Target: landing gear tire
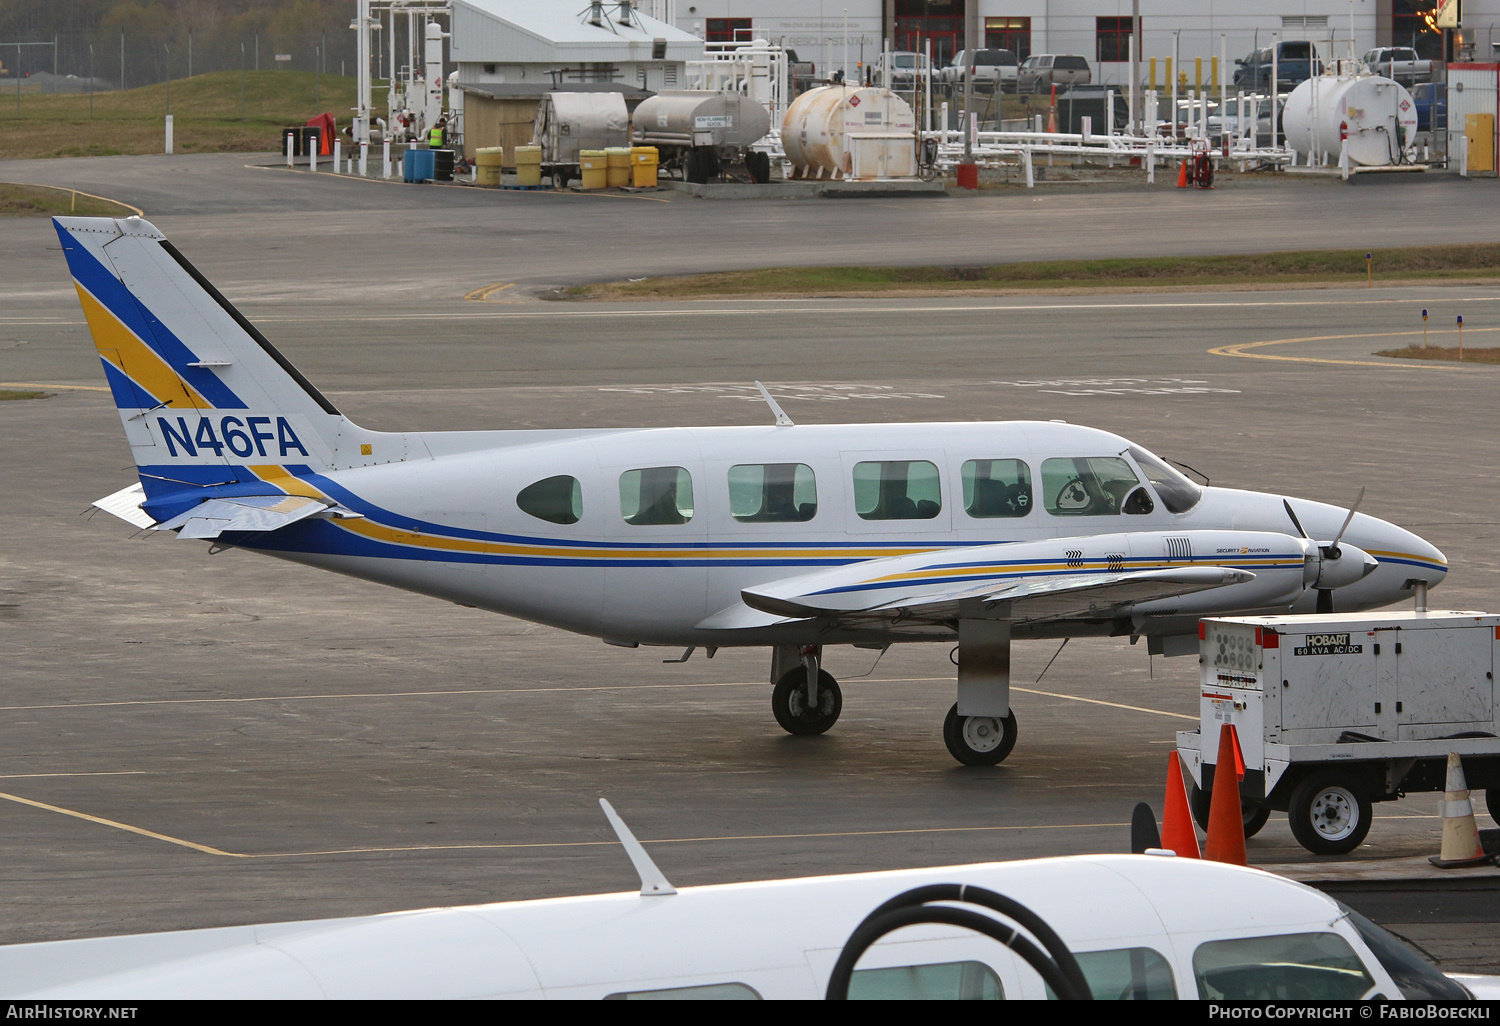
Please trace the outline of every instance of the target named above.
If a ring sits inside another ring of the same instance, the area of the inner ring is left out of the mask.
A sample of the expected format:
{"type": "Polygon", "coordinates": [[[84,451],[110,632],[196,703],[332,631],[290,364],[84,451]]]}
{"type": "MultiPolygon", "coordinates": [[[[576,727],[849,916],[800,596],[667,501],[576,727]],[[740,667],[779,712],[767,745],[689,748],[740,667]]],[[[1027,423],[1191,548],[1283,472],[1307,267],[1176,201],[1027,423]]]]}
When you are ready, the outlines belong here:
{"type": "MultiPolygon", "coordinates": [[[[1241,802],[1243,827],[1246,839],[1255,836],[1268,822],[1271,812],[1269,808],[1259,803],[1247,801],[1242,797],[1241,802]]],[[[1208,828],[1211,793],[1203,791],[1194,783],[1190,784],[1189,805],[1194,822],[1206,833],[1208,828]]]]}
{"type": "Polygon", "coordinates": [[[1013,709],[1003,718],[983,716],[959,716],[956,702],[945,718],[943,732],[945,743],[950,753],[960,763],[971,766],[995,766],[1011,754],[1017,739],[1017,723],[1013,709]]]}
{"type": "Polygon", "coordinates": [[[1292,793],[1289,808],[1289,821],[1294,837],[1306,850],[1319,855],[1333,855],[1349,853],[1360,845],[1368,834],[1372,817],[1372,807],[1363,787],[1344,773],[1336,770],[1313,773],[1299,783],[1292,793]]]}
{"type": "Polygon", "coordinates": [[[842,702],[841,691],[834,677],[826,671],[819,670],[816,707],[810,707],[807,698],[807,671],[799,667],[785,673],[773,688],[772,709],[777,722],[787,732],[796,735],[815,735],[824,733],[835,724],[841,712],[842,702]]]}

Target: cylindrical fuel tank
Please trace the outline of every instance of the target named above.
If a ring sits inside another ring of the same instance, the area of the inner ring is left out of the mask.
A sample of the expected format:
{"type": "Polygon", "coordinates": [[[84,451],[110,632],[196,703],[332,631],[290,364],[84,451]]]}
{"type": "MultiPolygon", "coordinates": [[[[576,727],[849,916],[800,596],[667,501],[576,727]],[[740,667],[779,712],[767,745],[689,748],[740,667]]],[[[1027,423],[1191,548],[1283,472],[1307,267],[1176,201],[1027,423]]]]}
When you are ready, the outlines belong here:
{"type": "Polygon", "coordinates": [[[915,118],[911,107],[893,92],[881,88],[834,85],[811,89],[799,96],[788,109],[782,125],[782,142],[787,158],[794,167],[850,172],[852,161],[850,136],[914,134],[915,118]]]}
{"type": "Polygon", "coordinates": [[[664,90],[640,103],[633,114],[633,141],[635,146],[728,147],[743,149],[757,142],[770,131],[770,119],[765,107],[751,98],[730,93],[682,90],[664,90]]]}
{"type": "Polygon", "coordinates": [[[1380,166],[1401,163],[1402,151],[1411,149],[1417,128],[1417,109],[1408,91],[1396,81],[1380,76],[1318,76],[1298,84],[1287,100],[1282,116],[1287,144],[1303,156],[1325,153],[1336,160],[1341,148],[1341,132],[1346,132],[1351,165],[1380,166]]]}

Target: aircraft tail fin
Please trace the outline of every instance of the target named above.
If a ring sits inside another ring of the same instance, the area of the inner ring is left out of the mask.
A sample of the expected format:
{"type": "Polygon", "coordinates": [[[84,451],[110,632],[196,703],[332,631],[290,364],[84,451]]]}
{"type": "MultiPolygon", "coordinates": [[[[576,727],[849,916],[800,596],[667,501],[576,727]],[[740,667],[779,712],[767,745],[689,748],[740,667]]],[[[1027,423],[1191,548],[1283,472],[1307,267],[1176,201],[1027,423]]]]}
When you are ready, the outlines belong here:
{"type": "Polygon", "coordinates": [[[201,490],[237,485],[272,493],[284,489],[289,475],[405,459],[404,436],[362,430],[345,418],[150,222],[140,219],[57,217],[54,222],[144,486],[148,511],[158,496],[201,490]]]}

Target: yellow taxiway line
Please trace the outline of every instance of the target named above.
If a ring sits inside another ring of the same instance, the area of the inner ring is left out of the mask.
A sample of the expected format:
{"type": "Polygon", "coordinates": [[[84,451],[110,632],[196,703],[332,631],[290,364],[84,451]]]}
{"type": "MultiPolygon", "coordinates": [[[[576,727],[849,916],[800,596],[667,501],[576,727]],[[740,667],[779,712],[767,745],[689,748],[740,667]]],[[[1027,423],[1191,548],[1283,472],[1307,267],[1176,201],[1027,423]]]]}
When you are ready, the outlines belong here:
{"type": "MultiPolygon", "coordinates": [[[[1371,338],[1413,337],[1423,335],[1422,331],[1402,331],[1397,332],[1342,334],[1270,340],[1233,344],[1213,348],[1207,351],[1211,355],[1292,362],[1369,366],[1406,370],[1430,370],[1453,371],[1463,368],[1451,363],[1434,363],[1418,361],[1405,361],[1393,358],[1380,361],[1293,356],[1265,353],[1253,353],[1248,351],[1265,347],[1301,343],[1371,338]]],[[[1429,336],[1457,335],[1456,328],[1429,331],[1429,336]]],[[[1469,328],[1470,334],[1496,331],[1500,328],[1469,328]]]]}

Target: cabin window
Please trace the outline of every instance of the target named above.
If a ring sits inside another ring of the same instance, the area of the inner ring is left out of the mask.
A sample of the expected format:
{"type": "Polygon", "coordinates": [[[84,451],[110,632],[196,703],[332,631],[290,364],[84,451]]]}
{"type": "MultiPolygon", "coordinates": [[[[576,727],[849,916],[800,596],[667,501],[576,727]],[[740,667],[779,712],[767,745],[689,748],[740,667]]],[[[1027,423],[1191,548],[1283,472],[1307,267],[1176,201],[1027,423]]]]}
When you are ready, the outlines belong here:
{"type": "Polygon", "coordinates": [[[606,996],[605,1000],[762,1000],[761,996],[756,990],[742,983],[724,983],[642,991],[613,993],[606,996]]]}
{"type": "Polygon", "coordinates": [[[1176,514],[1185,513],[1197,505],[1203,494],[1202,488],[1152,453],[1132,445],[1128,451],[1154,487],[1164,506],[1171,512],[1176,514]]]}
{"type": "Polygon", "coordinates": [[[692,482],[688,471],[679,467],[659,467],[625,471],[619,480],[621,514],[626,523],[637,526],[678,525],[686,523],[693,517],[694,509],[692,482]]]}
{"type": "Polygon", "coordinates": [[[928,461],[882,461],[856,463],[853,474],[856,512],[864,520],[914,520],[935,518],[942,509],[937,466],[928,461]]]}
{"type": "Polygon", "coordinates": [[[1029,469],[1023,461],[1012,459],[986,459],[965,461],[961,470],[965,511],[973,518],[1012,518],[1026,516],[1032,510],[1032,487],[1029,469]]]}
{"type": "Polygon", "coordinates": [[[1194,950],[1193,963],[1201,1000],[1356,1000],[1371,990],[1375,983],[1347,942],[1336,933],[1304,933],[1206,942],[1194,950]]]}
{"type": "Polygon", "coordinates": [[[856,970],[852,975],[848,994],[849,1000],[1003,1000],[1005,996],[1001,981],[987,965],[976,961],[856,970]]]}
{"type": "MultiPolygon", "coordinates": [[[[1074,953],[1095,1000],[1174,1000],[1178,997],[1171,969],[1165,958],[1154,949],[1139,947],[1104,951],[1074,953]]],[[[1048,1000],[1056,1000],[1056,996],[1049,984],[1047,991],[1048,1000]]]]}
{"type": "Polygon", "coordinates": [[[516,497],[518,507],[529,515],[548,522],[564,525],[578,523],[582,510],[581,485],[577,478],[565,475],[559,475],[536,482],[521,490],[516,497]]]}
{"type": "Polygon", "coordinates": [[[803,522],[813,519],[817,509],[815,476],[811,468],[802,463],[739,465],[731,467],[728,473],[728,483],[731,513],[735,520],[747,523],[776,522],[803,522]]]}
{"type": "MultiPolygon", "coordinates": [[[[1127,461],[1118,457],[1071,457],[1044,460],[1042,466],[1042,479],[1047,512],[1059,516],[1080,516],[1113,515],[1121,513],[1128,496],[1141,484],[1127,461]]],[[[1129,512],[1142,512],[1138,507],[1129,512]]]]}

